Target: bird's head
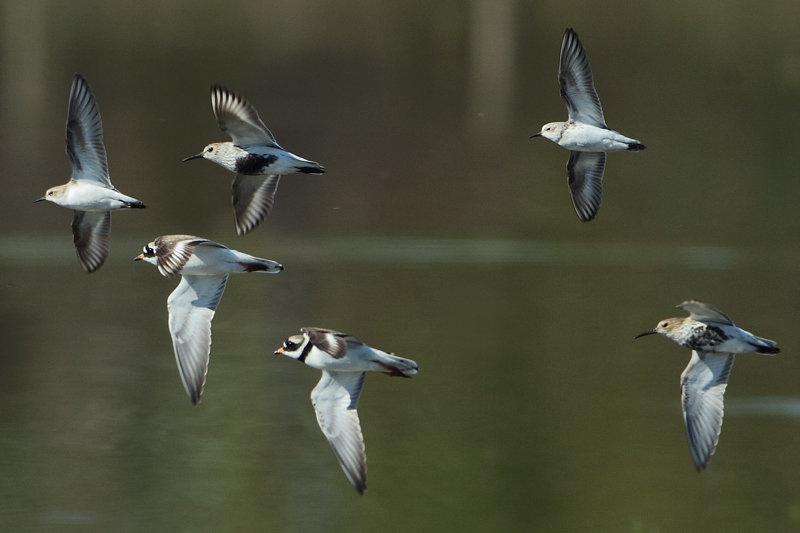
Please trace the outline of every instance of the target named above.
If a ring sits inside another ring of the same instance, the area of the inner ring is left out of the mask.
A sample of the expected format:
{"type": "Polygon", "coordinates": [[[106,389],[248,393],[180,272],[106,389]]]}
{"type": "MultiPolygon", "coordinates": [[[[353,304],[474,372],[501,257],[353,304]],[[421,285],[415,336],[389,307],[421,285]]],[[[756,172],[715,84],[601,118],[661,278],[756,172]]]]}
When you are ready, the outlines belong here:
{"type": "Polygon", "coordinates": [[[293,335],[286,340],[280,348],[273,353],[276,354],[282,354],[296,359],[300,359],[306,347],[310,341],[307,335],[293,335]]]}
{"type": "Polygon", "coordinates": [[[149,242],[143,249],[143,253],[135,257],[133,261],[138,261],[143,260],[147,262],[155,265],[157,264],[156,249],[154,242],[149,242]]]}
{"type": "Polygon", "coordinates": [[[558,142],[563,134],[564,124],[563,122],[553,122],[544,125],[539,133],[532,135],[531,134],[531,138],[540,136],[545,138],[554,142],[558,142]]]}

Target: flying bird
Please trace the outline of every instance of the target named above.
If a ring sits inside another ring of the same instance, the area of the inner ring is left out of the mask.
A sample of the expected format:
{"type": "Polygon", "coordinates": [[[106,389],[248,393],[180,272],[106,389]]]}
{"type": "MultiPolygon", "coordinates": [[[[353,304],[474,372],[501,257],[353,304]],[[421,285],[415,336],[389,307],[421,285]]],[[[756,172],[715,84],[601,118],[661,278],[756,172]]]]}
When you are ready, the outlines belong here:
{"type": "Polygon", "coordinates": [[[118,209],[139,209],[147,207],[137,199],[123,194],[112,185],[109,175],[106,150],[103,141],[103,128],[98,106],[89,85],[83,76],[76,74],[70,92],[66,133],[66,151],[72,166],[71,180],[65,184],[49,188],[44,196],[33,202],[47,201],[74,210],[72,225],[73,238],[80,264],[87,273],[92,273],[101,267],[108,257],[110,249],[111,211],[118,209]]]}
{"type": "Polygon", "coordinates": [[[297,156],[283,149],[276,141],[274,136],[260,118],[257,111],[247,100],[223,87],[216,85],[211,88],[212,108],[221,130],[229,134],[234,142],[216,142],[207,145],[201,153],[185,158],[183,162],[199,158],[205,158],[236,174],[232,184],[234,217],[238,235],[243,235],[258,226],[271,211],[281,175],[291,173],[323,174],[326,169],[317,163],[297,156]]]}
{"type": "Polygon", "coordinates": [[[181,281],[168,298],[169,327],[180,376],[188,396],[195,405],[200,403],[209,361],[211,341],[211,323],[226,286],[229,274],[238,273],[280,273],[284,267],[277,262],[252,256],[226,247],[210,240],[188,235],[169,235],[159,237],[145,246],[142,254],[134,258],[156,265],[163,276],[170,277],[181,274],[181,281]]]}
{"type": "Polygon", "coordinates": [[[712,305],[689,299],[676,307],[689,313],[689,317],[664,319],[652,330],[639,334],[635,338],[658,333],[674,341],[684,347],[692,350],[691,360],[681,375],[682,407],[693,462],[698,472],[706,468],[717,446],[723,419],[723,398],[736,353],[752,352],[770,356],[781,352],[774,341],[758,337],[735,326],[731,319],[712,305]]]}
{"type": "Polygon", "coordinates": [[[367,371],[386,373],[392,376],[409,377],[418,373],[418,366],[416,362],[368,346],[353,336],[331,330],[304,326],[301,330],[302,334],[289,337],[275,353],[291,357],[322,371],[322,378],[310,395],[320,428],[330,444],[346,476],[355,489],[362,495],[366,489],[366,453],[357,408],[367,371]]]}
{"type": "Polygon", "coordinates": [[[544,125],[539,133],[533,134],[530,138],[542,136],[571,151],[567,165],[568,179],[573,206],[580,220],[585,222],[591,220],[597,215],[602,199],[602,182],[606,161],[606,152],[629,150],[636,151],[645,149],[644,145],[611,129],[606,125],[600,101],[594,87],[592,73],[586,53],[575,31],[567,27],[562,41],[559,70],[560,94],[568,109],[569,118],[567,122],[552,122],[544,125]]]}

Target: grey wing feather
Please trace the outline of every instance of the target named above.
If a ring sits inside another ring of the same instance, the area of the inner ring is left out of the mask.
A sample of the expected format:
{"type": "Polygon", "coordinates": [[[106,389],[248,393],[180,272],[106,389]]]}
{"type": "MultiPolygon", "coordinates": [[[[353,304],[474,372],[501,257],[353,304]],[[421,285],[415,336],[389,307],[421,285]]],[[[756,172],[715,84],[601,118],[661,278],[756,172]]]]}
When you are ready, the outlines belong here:
{"type": "Polygon", "coordinates": [[[584,152],[572,151],[567,165],[568,179],[573,206],[579,218],[585,222],[592,220],[599,210],[602,199],[602,183],[607,155],[603,152],[584,152]]]}
{"type": "Polygon", "coordinates": [[[177,363],[184,387],[193,404],[200,402],[208,366],[211,342],[211,322],[225,289],[228,276],[188,276],[184,275],[175,290],[170,295],[167,302],[169,313],[169,327],[177,363]]]}
{"type": "Polygon", "coordinates": [[[689,313],[691,318],[698,321],[706,323],[715,323],[734,326],[733,321],[725,314],[718,310],[715,306],[694,300],[688,300],[677,306],[679,308],[689,313]]]}
{"type": "Polygon", "coordinates": [[[237,174],[232,183],[232,202],[234,211],[237,234],[241,236],[256,228],[269,214],[273,208],[275,196],[281,175],[254,176],[237,174]]]}
{"type": "Polygon", "coordinates": [[[245,99],[221,86],[216,85],[211,87],[212,108],[219,125],[222,130],[230,135],[234,144],[243,147],[258,145],[280,148],[273,135],[260,118],[255,108],[245,99]]]}
{"type": "Polygon", "coordinates": [[[362,494],[366,491],[366,457],[363,436],[357,412],[357,405],[364,384],[365,372],[331,372],[323,371],[321,380],[312,392],[311,398],[320,428],[330,444],[347,478],[358,492],[362,494]]]}
{"type": "Polygon", "coordinates": [[[70,93],[66,131],[66,151],[73,167],[72,179],[77,181],[85,180],[100,184],[108,188],[113,189],[108,172],[107,154],[103,142],[103,128],[98,106],[89,85],[81,75],[77,74],[74,79],[70,93]]]}
{"type": "Polygon", "coordinates": [[[594,125],[603,128],[607,128],[599,98],[594,87],[592,73],[586,53],[576,33],[571,28],[567,28],[563,38],[560,56],[559,75],[560,90],[562,98],[567,106],[570,120],[594,125]]]}
{"type": "Polygon", "coordinates": [[[108,257],[110,249],[111,212],[89,212],[75,210],[72,224],[73,240],[81,265],[87,273],[91,273],[100,268],[108,257]]]}
{"type": "Polygon", "coordinates": [[[682,404],[688,439],[693,461],[698,472],[706,467],[715,451],[719,438],[724,414],[723,397],[735,357],[733,353],[714,353],[693,351],[691,360],[681,376],[682,404]]]}

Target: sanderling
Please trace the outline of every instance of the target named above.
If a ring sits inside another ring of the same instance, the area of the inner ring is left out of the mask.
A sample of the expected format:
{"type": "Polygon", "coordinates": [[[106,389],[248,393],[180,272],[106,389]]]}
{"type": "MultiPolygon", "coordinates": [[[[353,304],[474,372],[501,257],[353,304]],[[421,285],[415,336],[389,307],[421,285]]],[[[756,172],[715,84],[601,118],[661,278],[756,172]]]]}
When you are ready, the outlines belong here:
{"type": "Polygon", "coordinates": [[[220,128],[231,136],[233,142],[211,143],[200,153],[182,160],[187,161],[201,157],[214,162],[237,175],[232,183],[234,215],[238,235],[242,235],[257,227],[271,211],[281,174],[293,173],[324,174],[324,167],[315,162],[304,159],[282,149],[277,143],[274,136],[261,120],[255,108],[245,99],[221,86],[211,86],[212,108],[220,128]]]}
{"type": "Polygon", "coordinates": [[[560,93],[568,109],[569,117],[568,122],[553,122],[544,125],[539,133],[534,134],[530,138],[542,136],[571,151],[567,166],[569,187],[574,208],[579,218],[585,222],[593,219],[598,212],[602,198],[602,182],[606,159],[605,152],[628,150],[638,151],[646,147],[638,141],[627,137],[607,127],[600,102],[594,87],[591,69],[584,49],[575,30],[567,28],[562,41],[559,70],[560,93]]]}
{"type": "Polygon", "coordinates": [[[712,305],[690,300],[676,306],[690,313],[690,317],[663,319],[656,327],[635,337],[658,333],[693,351],[690,362],[681,375],[682,402],[684,417],[692,457],[698,472],[707,466],[717,446],[723,418],[723,398],[736,353],[751,352],[767,355],[774,355],[780,351],[775,342],[754,335],[735,326],[731,319],[712,305]]]}
{"type": "Polygon", "coordinates": [[[276,262],[259,258],[230,249],[220,244],[202,238],[186,235],[168,235],[159,237],[144,247],[143,253],[135,258],[156,265],[163,276],[171,277],[181,273],[182,279],[178,286],[168,297],[169,327],[181,379],[188,395],[195,405],[200,402],[208,366],[211,341],[211,322],[224,292],[229,274],[242,272],[277,273],[283,271],[283,266],[276,262]]]}
{"type": "Polygon", "coordinates": [[[301,334],[289,337],[275,353],[289,356],[322,371],[322,378],[310,395],[320,428],[328,440],[347,478],[358,492],[362,494],[366,491],[366,459],[364,442],[357,410],[358,401],[363,387],[366,372],[371,371],[386,373],[393,376],[409,377],[418,373],[418,365],[414,361],[396,356],[370,347],[350,335],[325,329],[304,327],[301,334]]]}
{"type": "Polygon", "coordinates": [[[76,73],[70,92],[66,133],[66,150],[72,165],[71,180],[65,184],[48,189],[45,196],[33,202],[46,200],[75,211],[72,226],[74,242],[80,263],[86,272],[91,273],[100,268],[107,258],[110,250],[111,209],[144,208],[145,204],[134,198],[120,193],[111,183],[108,171],[107,155],[103,142],[102,124],[98,106],[86,79],[76,73]]]}

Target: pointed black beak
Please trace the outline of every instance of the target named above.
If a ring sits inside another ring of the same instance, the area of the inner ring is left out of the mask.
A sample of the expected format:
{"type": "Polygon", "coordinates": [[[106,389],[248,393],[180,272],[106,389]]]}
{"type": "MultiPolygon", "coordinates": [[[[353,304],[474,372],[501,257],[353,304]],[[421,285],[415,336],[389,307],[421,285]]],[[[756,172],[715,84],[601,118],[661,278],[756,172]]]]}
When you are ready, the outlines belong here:
{"type": "Polygon", "coordinates": [[[139,261],[144,259],[144,254],[140,254],[133,259],[135,261],[139,261]]]}
{"type": "Polygon", "coordinates": [[[541,136],[541,132],[534,134],[529,137],[530,138],[539,137],[541,136]]]}
{"type": "Polygon", "coordinates": [[[647,331],[643,333],[639,334],[634,337],[634,339],[637,339],[644,336],[655,334],[658,332],[654,329],[654,330],[647,331]]]}
{"type": "Polygon", "coordinates": [[[41,198],[34,200],[33,204],[34,203],[35,203],[46,200],[46,197],[41,197],[41,198]]]}
{"type": "Polygon", "coordinates": [[[194,159],[203,157],[203,153],[201,151],[201,153],[188,157],[182,160],[182,162],[185,162],[194,159]]]}

